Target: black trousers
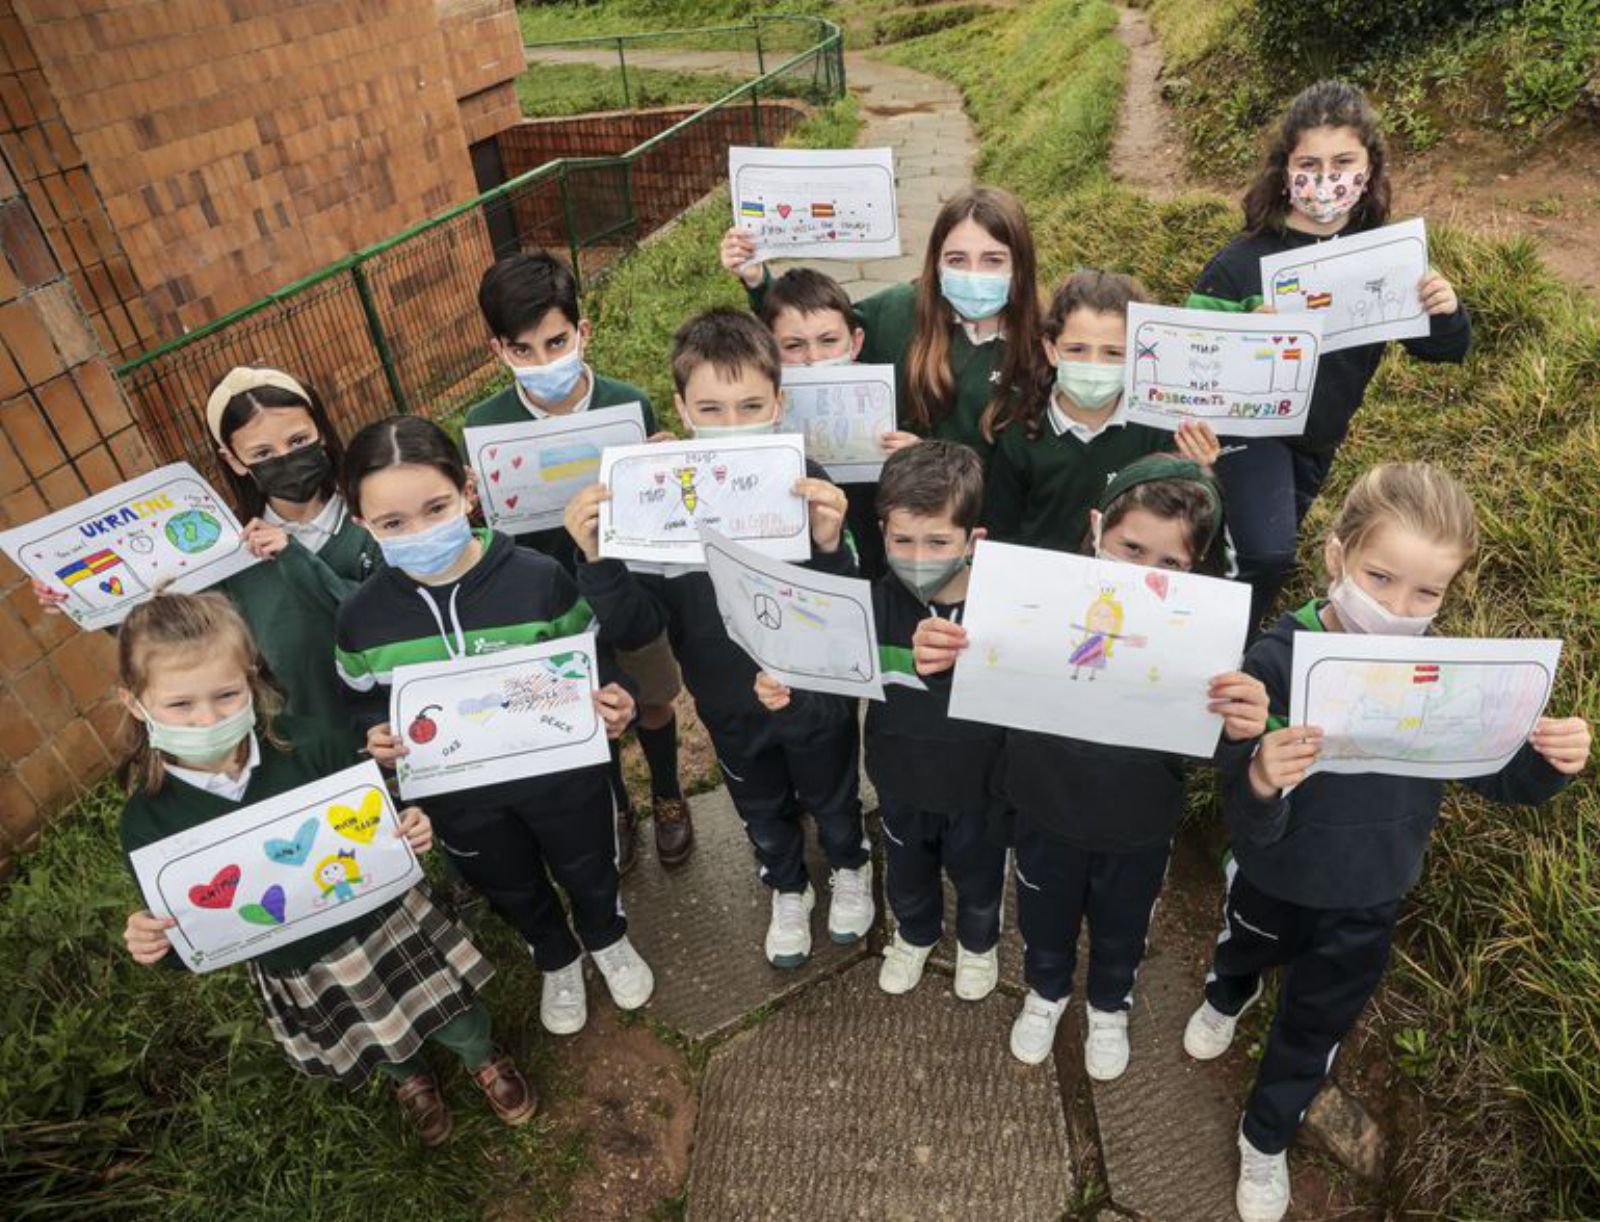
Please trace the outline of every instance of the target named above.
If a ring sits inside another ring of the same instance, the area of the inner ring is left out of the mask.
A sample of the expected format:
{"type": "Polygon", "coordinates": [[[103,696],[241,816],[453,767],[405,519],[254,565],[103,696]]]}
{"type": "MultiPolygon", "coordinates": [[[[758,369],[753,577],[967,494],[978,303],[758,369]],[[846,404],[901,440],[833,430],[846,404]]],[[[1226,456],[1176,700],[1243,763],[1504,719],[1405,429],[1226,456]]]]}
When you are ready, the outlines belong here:
{"type": "Polygon", "coordinates": [[[1298,530],[1327,477],[1334,455],[1301,451],[1276,438],[1257,438],[1218,460],[1216,470],[1225,492],[1228,508],[1228,528],[1238,553],[1239,578],[1252,586],[1250,630],[1253,637],[1295,568],[1298,530]]]}
{"type": "Polygon", "coordinates": [[[598,765],[569,772],[561,805],[515,804],[438,809],[434,817],[436,837],[462,875],[531,946],[536,966],[547,972],[567,966],[581,954],[550,876],[566,892],[582,947],[595,952],[621,939],[627,928],[619,896],[614,808],[607,766],[598,765]]]}
{"type": "Polygon", "coordinates": [[[858,868],[870,858],[859,796],[859,725],[853,716],[834,727],[792,742],[777,737],[753,748],[741,721],[726,722],[709,719],[701,713],[715,748],[727,787],[755,851],[763,882],[780,892],[802,892],[807,884],[801,806],[813,817],[826,858],[832,869],[858,868]]]}
{"type": "Polygon", "coordinates": [[[1288,1147],[1305,1113],[1328,1076],[1339,1047],[1378,986],[1388,963],[1401,900],[1367,908],[1311,909],[1272,897],[1252,885],[1230,860],[1224,910],[1225,922],[1207,979],[1206,999],[1224,1014],[1237,1014],[1256,989],[1263,972],[1271,966],[1283,966],[1279,1004],[1245,1111],[1242,1131],[1255,1147],[1266,1153],[1279,1153],[1288,1147]]]}
{"type": "Polygon", "coordinates": [[[957,893],[956,929],[960,945],[971,953],[986,953],[996,945],[1000,931],[1006,850],[988,836],[988,820],[983,813],[951,815],[901,805],[880,794],[880,809],[887,869],[886,896],[903,940],[917,947],[933,946],[942,936],[943,900],[942,873],[948,873],[957,893]]]}
{"type": "Polygon", "coordinates": [[[1111,1013],[1129,1009],[1136,974],[1145,952],[1150,921],[1165,878],[1171,844],[1122,852],[1097,852],[1076,847],[1045,831],[1023,811],[1018,812],[1016,835],[1016,867],[1019,927],[1024,941],[1024,971],[1027,985],[1045,1000],[1057,1001],[1071,995],[1080,925],[1088,919],[1090,949],[1085,992],[1090,1006],[1111,1013]]]}

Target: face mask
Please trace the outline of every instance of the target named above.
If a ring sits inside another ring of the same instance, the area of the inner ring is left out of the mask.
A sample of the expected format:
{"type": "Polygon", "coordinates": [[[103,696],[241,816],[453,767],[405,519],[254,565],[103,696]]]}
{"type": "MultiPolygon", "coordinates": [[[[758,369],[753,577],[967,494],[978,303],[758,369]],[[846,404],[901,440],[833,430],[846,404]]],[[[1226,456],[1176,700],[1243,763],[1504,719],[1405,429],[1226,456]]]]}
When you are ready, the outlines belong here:
{"type": "Polygon", "coordinates": [[[956,576],[967,563],[967,558],[965,554],[946,560],[935,559],[925,560],[902,559],[891,556],[886,557],[887,565],[896,577],[921,601],[926,603],[956,576]]]}
{"type": "Polygon", "coordinates": [[[757,423],[751,423],[732,425],[692,425],[692,431],[696,440],[710,440],[734,438],[771,434],[776,430],[778,420],[774,419],[757,423]]]}
{"type": "Polygon", "coordinates": [[[965,320],[974,321],[991,318],[1000,312],[1008,302],[1011,280],[1009,273],[973,273],[951,268],[941,268],[939,273],[941,294],[965,320]]]}
{"type": "Polygon", "coordinates": [[[302,504],[312,500],[323,486],[332,466],[323,442],[316,442],[250,465],[246,468],[251,478],[264,495],[295,504],[302,504]]]}
{"type": "Polygon", "coordinates": [[[1434,615],[1407,617],[1394,614],[1348,577],[1341,576],[1329,588],[1329,601],[1337,615],[1340,623],[1347,631],[1375,635],[1420,636],[1424,634],[1434,619],[1434,615]]]}
{"type": "Polygon", "coordinates": [[[1110,407],[1124,390],[1125,367],[1122,363],[1110,364],[1061,358],[1056,364],[1056,380],[1060,391],[1081,408],[1088,411],[1099,411],[1110,407]]]}
{"type": "Polygon", "coordinates": [[[445,572],[457,561],[472,539],[472,533],[465,512],[420,532],[377,540],[387,564],[416,577],[430,577],[445,572]]]}
{"type": "Polygon", "coordinates": [[[151,748],[173,758],[180,764],[206,768],[220,762],[252,732],[255,720],[253,702],[248,702],[239,712],[206,726],[173,725],[159,722],[141,705],[137,706],[142,713],[151,748]]]}
{"type": "Polygon", "coordinates": [[[846,366],[854,363],[854,358],[848,355],[816,360],[808,362],[808,367],[815,368],[846,366]]]}
{"type": "Polygon", "coordinates": [[[1291,205],[1314,223],[1325,224],[1348,214],[1362,196],[1366,182],[1365,172],[1350,174],[1335,172],[1325,175],[1317,175],[1305,172],[1291,172],[1288,177],[1288,194],[1291,205]]]}
{"type": "Polygon", "coordinates": [[[541,404],[558,403],[572,393],[583,373],[581,346],[575,346],[573,350],[544,365],[524,366],[512,366],[512,371],[521,389],[532,399],[541,404]]]}

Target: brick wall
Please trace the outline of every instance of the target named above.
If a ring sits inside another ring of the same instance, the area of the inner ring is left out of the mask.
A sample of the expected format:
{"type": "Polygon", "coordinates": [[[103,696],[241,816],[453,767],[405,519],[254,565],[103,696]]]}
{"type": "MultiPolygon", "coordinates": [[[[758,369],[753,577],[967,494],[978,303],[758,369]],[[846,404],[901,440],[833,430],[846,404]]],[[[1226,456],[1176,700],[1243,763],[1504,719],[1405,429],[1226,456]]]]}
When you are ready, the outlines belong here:
{"type": "Polygon", "coordinates": [[[437,0],[437,10],[448,70],[460,108],[461,119],[468,145],[491,137],[520,120],[521,111],[513,81],[525,67],[522,39],[513,0],[437,0]]]}

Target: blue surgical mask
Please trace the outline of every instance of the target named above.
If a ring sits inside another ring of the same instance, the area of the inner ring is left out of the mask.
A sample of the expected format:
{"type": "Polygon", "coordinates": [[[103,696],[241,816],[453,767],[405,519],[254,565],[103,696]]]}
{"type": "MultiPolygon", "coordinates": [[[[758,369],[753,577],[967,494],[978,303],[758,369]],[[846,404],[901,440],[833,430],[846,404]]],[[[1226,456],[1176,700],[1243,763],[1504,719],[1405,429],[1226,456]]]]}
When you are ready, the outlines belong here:
{"type": "Polygon", "coordinates": [[[177,725],[160,722],[141,704],[138,710],[143,714],[151,748],[176,760],[179,764],[203,768],[213,766],[225,758],[252,732],[256,720],[253,702],[248,702],[238,712],[205,726],[177,725]]]}
{"type": "Polygon", "coordinates": [[[473,538],[467,515],[463,513],[422,531],[404,535],[377,539],[386,563],[415,577],[431,577],[447,571],[459,558],[473,538]]]}
{"type": "Polygon", "coordinates": [[[558,403],[571,394],[582,376],[583,368],[581,347],[575,346],[570,352],[544,365],[510,366],[519,385],[528,397],[542,405],[558,403]]]}
{"type": "Polygon", "coordinates": [[[941,293],[963,319],[970,321],[989,319],[1001,312],[1008,302],[1011,282],[1010,273],[977,273],[942,267],[939,271],[941,293]]]}
{"type": "Polygon", "coordinates": [[[777,421],[775,415],[773,419],[763,422],[732,425],[692,425],[692,431],[696,440],[730,439],[771,434],[776,431],[777,421]]]}
{"type": "Polygon", "coordinates": [[[1072,359],[1060,359],[1056,367],[1056,381],[1061,392],[1080,408],[1086,411],[1101,411],[1113,405],[1124,389],[1125,367],[1123,363],[1110,364],[1072,359]]]}

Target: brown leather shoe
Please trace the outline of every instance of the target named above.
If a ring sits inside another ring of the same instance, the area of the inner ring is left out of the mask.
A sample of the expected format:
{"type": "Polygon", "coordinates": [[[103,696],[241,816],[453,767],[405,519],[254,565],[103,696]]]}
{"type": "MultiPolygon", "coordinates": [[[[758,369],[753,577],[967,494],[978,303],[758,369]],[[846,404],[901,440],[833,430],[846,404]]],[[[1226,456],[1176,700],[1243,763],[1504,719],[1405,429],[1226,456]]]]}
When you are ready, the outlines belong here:
{"type": "Polygon", "coordinates": [[[531,1118],[538,1109],[539,1100],[536,1090],[523,1076],[508,1054],[501,1052],[494,1055],[489,1062],[471,1074],[472,1079],[485,1096],[498,1118],[509,1126],[519,1126],[531,1118]]]}
{"type": "Polygon", "coordinates": [[[690,807],[685,799],[655,797],[652,807],[657,855],[662,865],[669,867],[680,865],[692,854],[695,841],[694,829],[690,807]]]}
{"type": "Polygon", "coordinates": [[[620,810],[616,813],[616,837],[618,848],[618,856],[617,867],[619,876],[628,874],[637,863],[637,839],[638,817],[632,805],[620,810]]]}
{"type": "Polygon", "coordinates": [[[432,1075],[424,1073],[414,1075],[395,1087],[396,1097],[402,1111],[411,1122],[425,1147],[433,1148],[442,1145],[450,1136],[453,1130],[453,1118],[432,1075]]]}

